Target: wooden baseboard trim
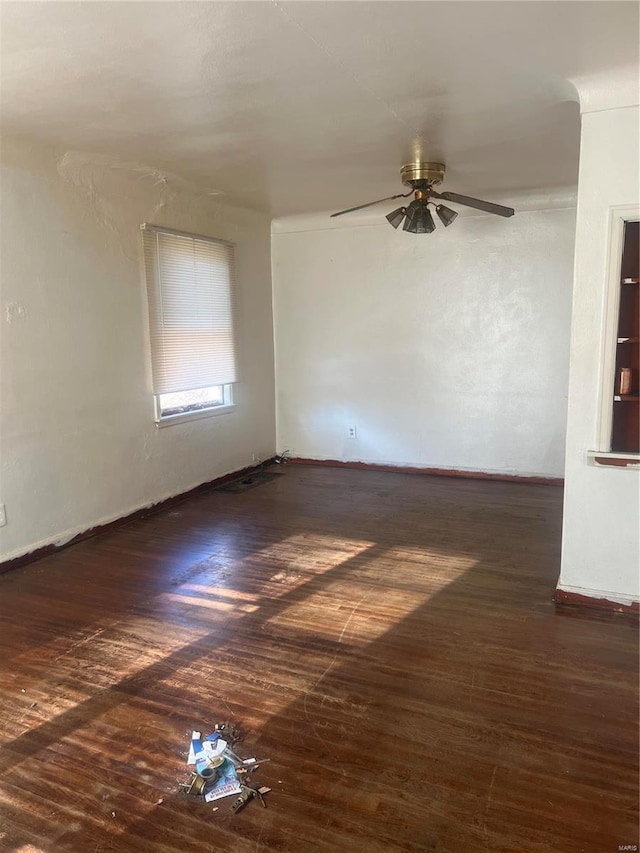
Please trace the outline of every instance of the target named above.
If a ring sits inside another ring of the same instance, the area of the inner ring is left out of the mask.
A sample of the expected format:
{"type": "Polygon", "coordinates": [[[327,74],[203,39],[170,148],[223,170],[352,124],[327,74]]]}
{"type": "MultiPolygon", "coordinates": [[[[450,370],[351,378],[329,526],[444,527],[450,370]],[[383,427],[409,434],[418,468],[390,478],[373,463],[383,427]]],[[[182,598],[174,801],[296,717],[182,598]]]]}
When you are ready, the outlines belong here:
{"type": "Polygon", "coordinates": [[[7,572],[36,561],[80,542],[129,523],[167,509],[190,498],[231,481],[252,473],[275,462],[275,457],[271,457],[260,464],[246,467],[198,485],[186,491],[164,499],[154,504],[139,509],[108,522],[90,528],[77,534],[67,542],[60,544],[51,543],[20,556],[0,562],[0,575],[7,572]]]}
{"type": "Polygon", "coordinates": [[[492,480],[521,483],[563,486],[564,478],[551,478],[536,476],[525,476],[475,471],[408,466],[396,466],[383,464],[351,461],[309,459],[301,457],[292,457],[287,460],[294,464],[299,464],[349,468],[380,471],[396,473],[429,475],[455,477],[469,479],[492,480]]]}
{"type": "Polygon", "coordinates": [[[556,612],[569,615],[585,615],[622,617],[636,622],[640,620],[640,602],[619,603],[605,598],[596,598],[571,591],[557,589],[554,596],[556,612]]]}

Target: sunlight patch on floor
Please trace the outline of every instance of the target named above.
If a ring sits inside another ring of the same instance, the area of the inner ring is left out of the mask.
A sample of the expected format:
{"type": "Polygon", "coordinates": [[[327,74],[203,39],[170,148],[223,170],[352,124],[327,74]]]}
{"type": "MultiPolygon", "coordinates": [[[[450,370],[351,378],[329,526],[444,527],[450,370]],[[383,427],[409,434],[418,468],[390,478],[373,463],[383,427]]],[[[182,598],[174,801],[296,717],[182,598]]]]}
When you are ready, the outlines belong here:
{"type": "Polygon", "coordinates": [[[442,559],[439,555],[427,554],[414,548],[396,548],[389,552],[372,554],[370,563],[364,562],[353,572],[331,581],[305,598],[293,602],[280,613],[269,620],[272,625],[300,631],[308,624],[314,624],[313,634],[324,639],[340,635],[339,643],[345,638],[347,630],[350,644],[365,646],[389,631],[477,565],[475,558],[459,558],[454,567],[442,573],[442,559]],[[380,576],[380,564],[393,566],[393,572],[385,583],[372,579],[380,576]],[[371,619],[367,611],[368,599],[376,613],[376,619],[371,619]]]}
{"type": "Polygon", "coordinates": [[[262,596],[241,591],[232,588],[199,584],[186,583],[179,586],[179,590],[191,591],[205,594],[211,596],[216,599],[237,601],[249,604],[259,602],[262,596]]]}
{"type": "Polygon", "coordinates": [[[10,690],[5,677],[5,688],[0,695],[0,707],[6,722],[0,733],[0,745],[9,745],[14,739],[48,724],[67,713],[109,690],[116,688],[128,679],[174,655],[198,641],[210,631],[208,626],[173,625],[148,618],[131,617],[101,632],[89,642],[67,639],[67,652],[62,654],[51,648],[41,650],[41,666],[46,669],[55,665],[59,678],[55,693],[44,696],[31,685],[38,683],[38,674],[32,671],[12,673],[10,690]],[[87,682],[88,672],[91,676],[87,682]]]}
{"type": "Polygon", "coordinates": [[[30,844],[26,844],[12,850],[11,853],[47,853],[40,847],[36,847],[30,844]]]}
{"type": "Polygon", "coordinates": [[[293,578],[297,575],[324,574],[354,558],[376,545],[374,541],[338,538],[334,536],[315,533],[302,533],[290,536],[264,549],[255,552],[243,560],[242,564],[260,566],[264,571],[264,584],[274,582],[279,585],[293,578]]]}
{"type": "Polygon", "coordinates": [[[304,632],[307,625],[313,624],[312,635],[324,639],[335,639],[341,642],[348,636],[349,644],[364,646],[381,636],[422,606],[429,599],[429,595],[408,592],[389,594],[370,585],[349,583],[348,599],[342,590],[324,590],[305,600],[292,605],[279,615],[269,620],[272,625],[304,632]],[[375,600],[376,618],[372,619],[367,607],[367,599],[375,600]],[[381,597],[385,601],[381,609],[381,597]]]}
{"type": "Polygon", "coordinates": [[[202,597],[187,596],[179,593],[164,593],[159,596],[160,600],[212,610],[232,615],[239,614],[252,613],[259,609],[259,604],[254,605],[209,599],[202,597]]]}

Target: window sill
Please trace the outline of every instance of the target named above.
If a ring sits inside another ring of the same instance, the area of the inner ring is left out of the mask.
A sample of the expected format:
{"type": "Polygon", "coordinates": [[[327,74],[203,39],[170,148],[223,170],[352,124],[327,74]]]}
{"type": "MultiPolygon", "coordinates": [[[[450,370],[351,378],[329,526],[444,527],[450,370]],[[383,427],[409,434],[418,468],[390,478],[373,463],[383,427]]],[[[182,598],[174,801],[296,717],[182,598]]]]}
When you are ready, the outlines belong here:
{"type": "Polygon", "coordinates": [[[201,410],[173,415],[166,416],[156,420],[156,427],[159,429],[175,425],[231,413],[235,408],[235,404],[228,404],[201,410]]]}
{"type": "Polygon", "coordinates": [[[597,467],[604,467],[629,468],[636,469],[640,468],[640,454],[618,452],[602,451],[592,451],[587,451],[587,458],[588,464],[597,467]]]}

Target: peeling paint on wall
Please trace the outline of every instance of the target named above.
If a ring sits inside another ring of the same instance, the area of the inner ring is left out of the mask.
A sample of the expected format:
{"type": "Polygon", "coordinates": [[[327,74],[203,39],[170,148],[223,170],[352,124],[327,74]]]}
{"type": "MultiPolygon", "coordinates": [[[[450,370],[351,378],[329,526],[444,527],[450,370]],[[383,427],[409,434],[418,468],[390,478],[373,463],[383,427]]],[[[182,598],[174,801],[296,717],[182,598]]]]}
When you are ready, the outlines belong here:
{"type": "Polygon", "coordinates": [[[7,323],[11,324],[16,321],[25,321],[28,316],[27,308],[23,305],[18,303],[8,303],[5,307],[5,319],[7,323]]]}
{"type": "Polygon", "coordinates": [[[94,222],[107,233],[109,247],[117,253],[122,253],[131,259],[138,260],[137,248],[121,240],[122,230],[129,220],[128,211],[123,208],[122,200],[141,201],[144,205],[144,220],[155,223],[161,220],[165,211],[179,209],[185,215],[200,218],[204,215],[215,221],[225,218],[225,212],[216,200],[223,193],[213,188],[197,186],[177,176],[140,163],[119,160],[113,156],[77,151],[66,151],[57,161],[57,172],[63,182],[82,196],[84,216],[89,212],[94,222]]]}

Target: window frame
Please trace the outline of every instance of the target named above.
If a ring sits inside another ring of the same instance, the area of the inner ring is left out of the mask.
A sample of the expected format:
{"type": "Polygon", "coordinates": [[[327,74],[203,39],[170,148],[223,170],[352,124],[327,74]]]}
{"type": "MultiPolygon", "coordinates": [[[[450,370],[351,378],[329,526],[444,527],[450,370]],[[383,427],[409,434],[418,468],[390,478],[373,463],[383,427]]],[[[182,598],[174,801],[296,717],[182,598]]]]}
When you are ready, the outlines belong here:
{"type": "MultiPolygon", "coordinates": [[[[153,400],[154,421],[156,428],[161,428],[187,422],[228,414],[235,411],[234,384],[221,384],[224,402],[203,408],[196,408],[182,412],[163,415],[160,400],[160,395],[152,392],[153,400]]],[[[232,251],[232,267],[235,267],[235,243],[219,238],[182,231],[145,222],[140,225],[141,232],[147,231],[172,235],[226,246],[232,251]]],[[[142,266],[143,273],[147,324],[147,354],[150,366],[152,358],[147,274],[143,251],[142,266]]],[[[236,298],[237,282],[231,288],[233,334],[237,343],[238,330],[237,325],[237,307],[234,303],[236,298]]]]}

